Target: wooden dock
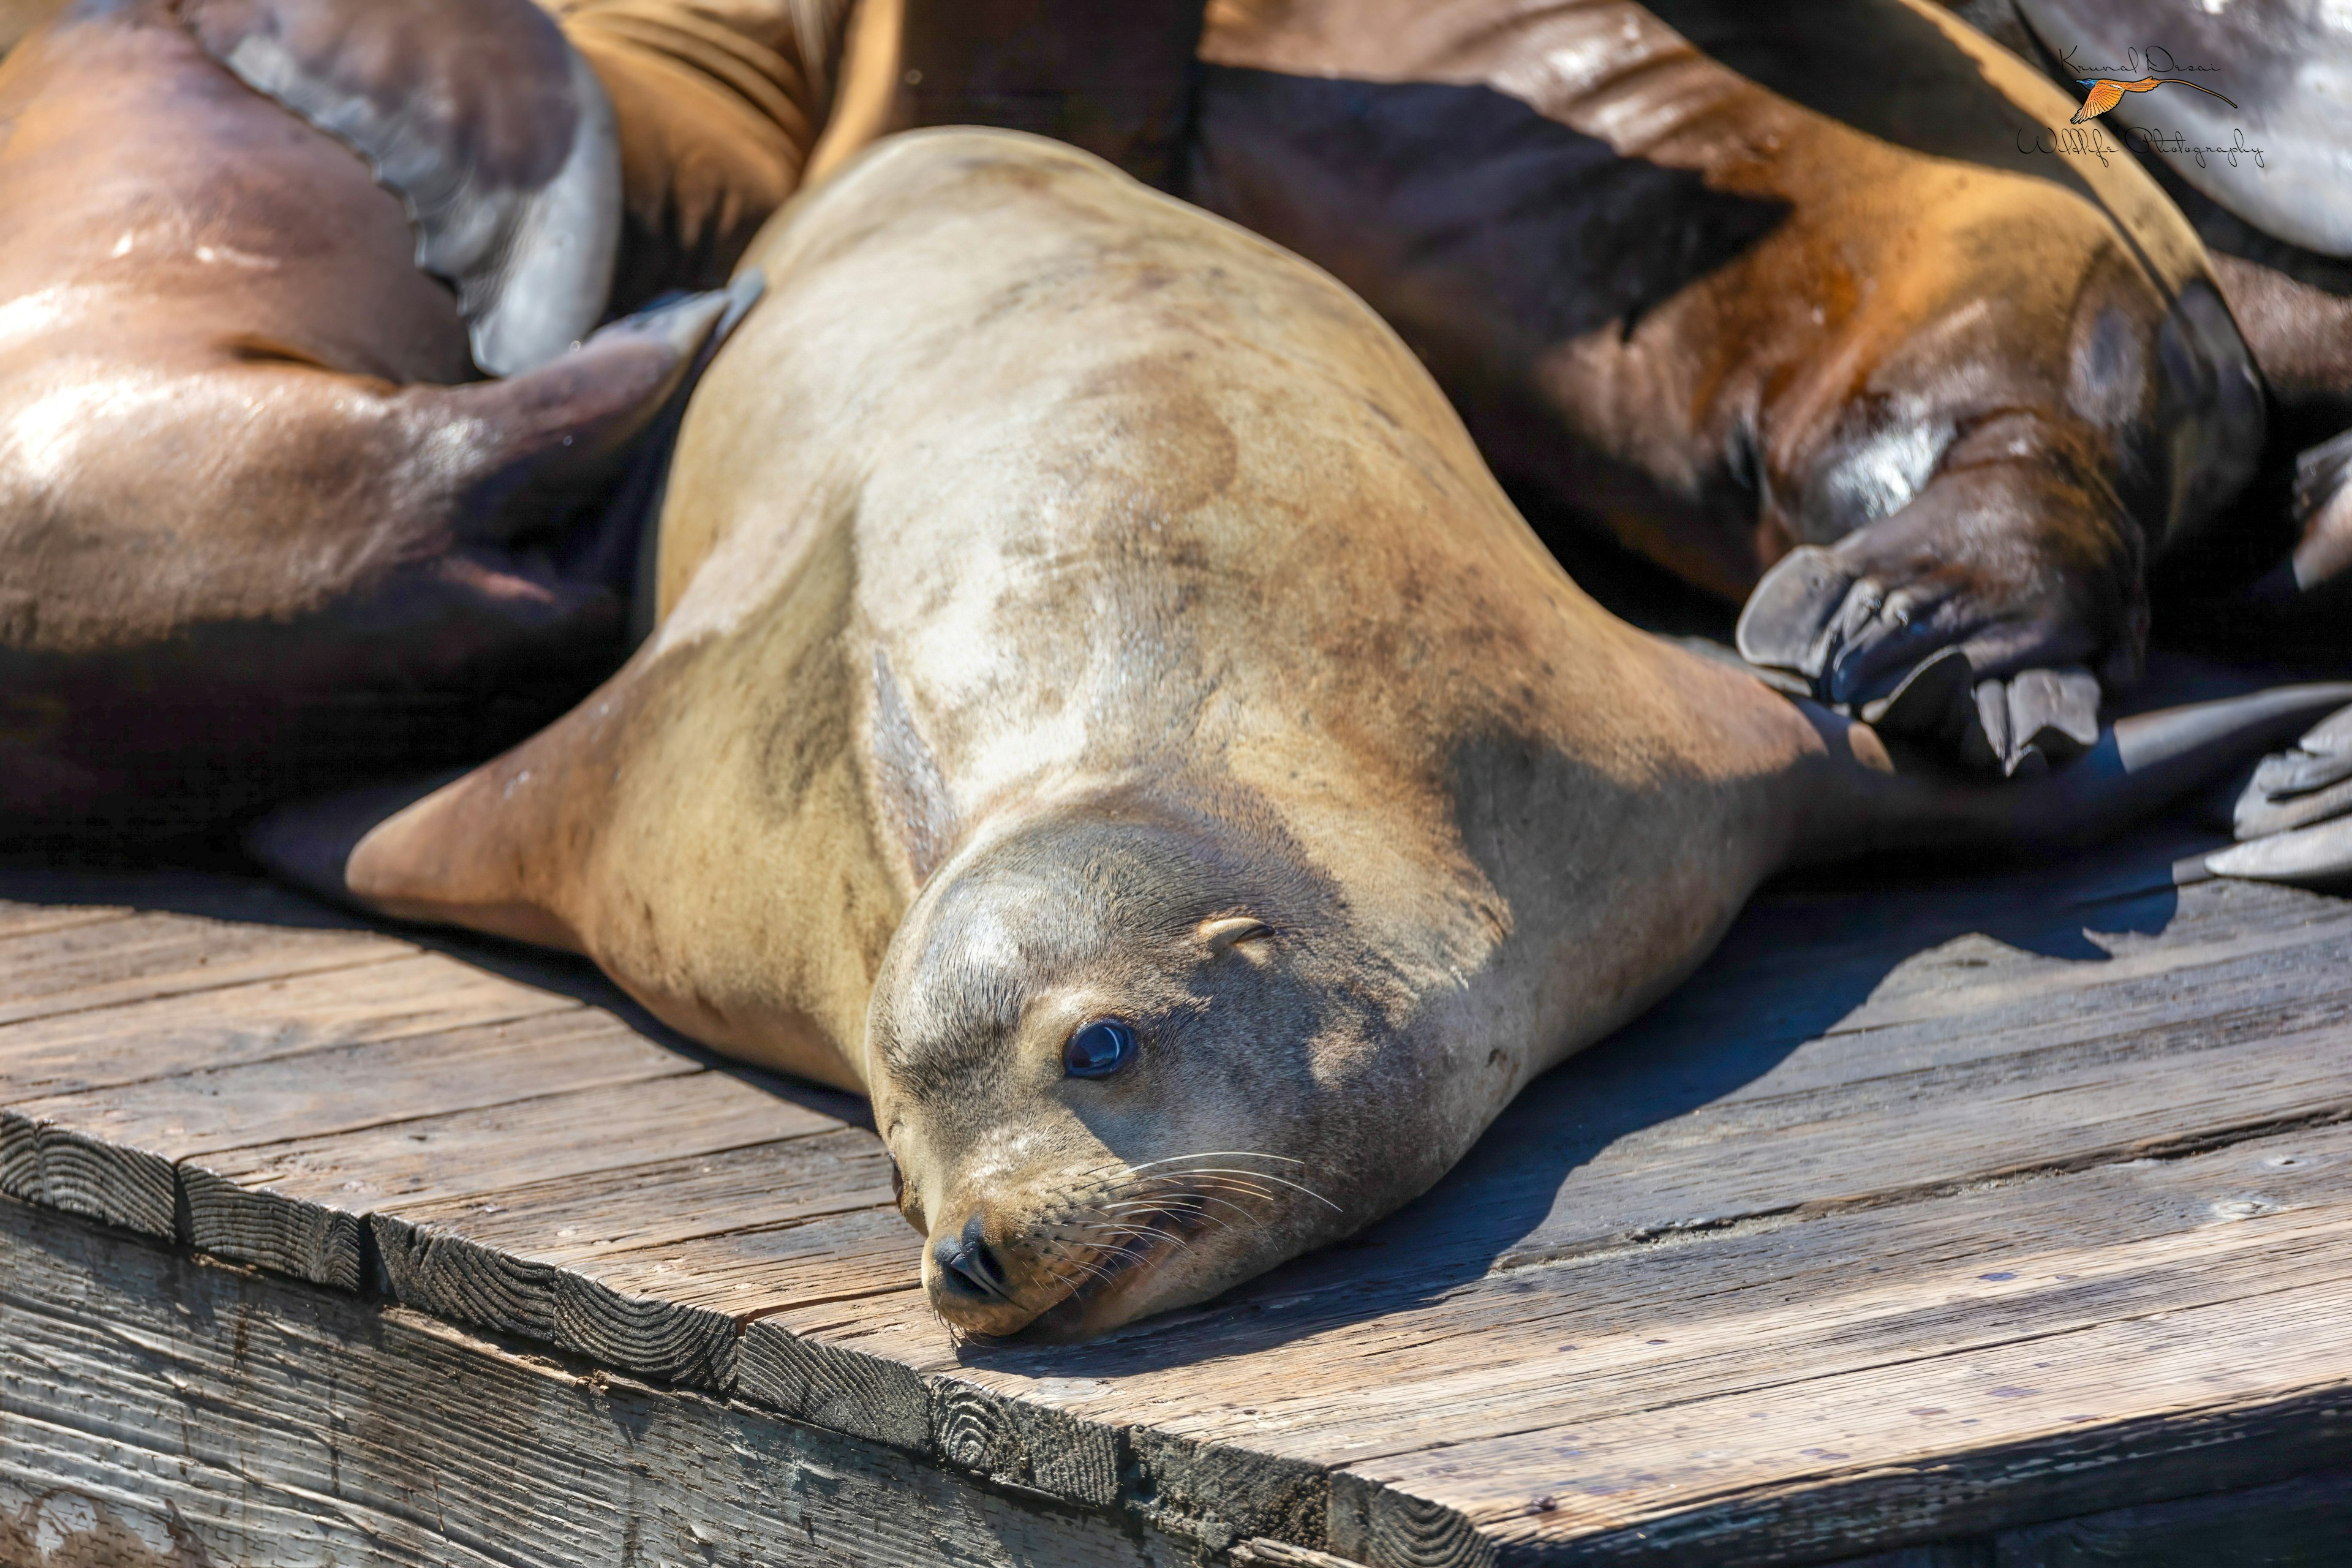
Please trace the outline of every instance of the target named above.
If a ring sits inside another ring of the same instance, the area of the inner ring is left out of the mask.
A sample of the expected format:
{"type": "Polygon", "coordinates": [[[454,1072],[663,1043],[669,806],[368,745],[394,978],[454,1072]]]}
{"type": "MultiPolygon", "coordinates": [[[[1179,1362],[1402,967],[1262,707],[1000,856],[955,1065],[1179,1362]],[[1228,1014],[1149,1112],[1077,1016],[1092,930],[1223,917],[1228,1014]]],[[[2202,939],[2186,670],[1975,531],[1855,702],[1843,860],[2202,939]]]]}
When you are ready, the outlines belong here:
{"type": "Polygon", "coordinates": [[[2178,829],[2072,863],[1974,880],[1782,889],[1759,903],[1701,976],[1652,1017],[1536,1085],[1439,1190],[1373,1232],[1197,1309],[1083,1348],[957,1346],[925,1309],[883,1155],[855,1102],[730,1067],[656,1031],[583,968],[515,951],[367,929],[263,884],[187,875],[0,874],[0,1564],[1153,1564],[1790,1563],[1869,1559],[1880,1566],[2334,1562],[2351,1525],[2352,1350],[2352,902],[2259,885],[2173,885],[2178,829]]]}

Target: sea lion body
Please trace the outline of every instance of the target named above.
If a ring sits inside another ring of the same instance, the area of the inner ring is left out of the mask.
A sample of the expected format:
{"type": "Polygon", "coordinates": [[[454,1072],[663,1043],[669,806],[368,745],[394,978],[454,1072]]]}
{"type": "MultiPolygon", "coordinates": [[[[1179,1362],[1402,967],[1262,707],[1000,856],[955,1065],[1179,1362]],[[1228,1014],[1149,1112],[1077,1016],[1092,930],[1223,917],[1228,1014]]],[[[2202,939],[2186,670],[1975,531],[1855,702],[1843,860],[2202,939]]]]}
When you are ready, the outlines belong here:
{"type": "MultiPolygon", "coordinates": [[[[1166,1060],[1153,1114],[1123,1127],[1116,1101],[1062,1106],[1022,1137],[1077,1157],[1148,1137],[1166,1153],[1295,1144],[1352,1227],[1428,1184],[1528,1078],[1643,1006],[1704,952],[1797,829],[1776,778],[1821,741],[1780,697],[1618,623],[1579,593],[1526,531],[1404,346],[1319,273],[1055,146],[1008,133],[928,132],[894,139],[782,218],[751,254],[769,292],[705,377],[683,430],[662,521],[660,629],[615,681],[545,734],[375,831],[351,858],[351,887],[380,908],[583,949],[681,1030],[770,1065],[872,1093],[919,1213],[971,1206],[983,1156],[933,1160],[923,1131],[992,1121],[1060,1065],[1004,1035],[1110,1007],[1212,1037],[1269,1005],[1304,1027],[1256,1062],[1203,1043],[1201,1064],[1166,1060]],[[1202,925],[1244,917],[1268,933],[1213,946],[1202,925]],[[1375,1111],[1401,1078],[1423,1084],[1385,1128],[1375,1111]],[[960,1000],[972,985],[1010,1010],[977,1017],[960,1000]],[[1028,958],[1055,973],[1039,990],[1011,973],[1028,958]]],[[[1315,1237],[1275,1233],[1265,1246],[1285,1254],[1315,1237]]]]}
{"type": "MultiPolygon", "coordinates": [[[[1321,272],[1071,151],[1011,132],[935,132],[892,139],[782,215],[751,252],[768,294],[714,363],[687,417],[662,521],[660,628],[618,677],[545,733],[375,826],[331,873],[373,909],[586,952],[666,1021],[730,1053],[872,1095],[941,1311],[976,1331],[1083,1333],[1195,1299],[1379,1216],[1433,1182],[1528,1079],[1639,1011],[1699,962],[1761,878],[1795,859],[1884,842],[2000,832],[2015,811],[2058,831],[2080,815],[2051,796],[1961,792],[1891,778],[1871,732],[1618,622],[1570,584],[1505,498],[1440,393],[1396,335],[1321,272]]],[[[282,862],[303,854],[299,819],[267,842],[282,862]]]]}
{"type": "Polygon", "coordinates": [[[1501,0],[1223,0],[1211,8],[1191,196],[1329,268],[1396,324],[1438,374],[1503,476],[1713,593],[1748,602],[1742,651],[1805,677],[1823,700],[1873,713],[1935,654],[1958,647],[1969,664],[1920,714],[1970,754],[2013,768],[2038,750],[2062,755],[2089,736],[2101,691],[2132,679],[2145,636],[2149,556],[2203,524],[2241,484],[2262,426],[2259,393],[2194,235],[2136,166],[2020,154],[2018,135],[2072,108],[2045,80],[1929,5],[1873,0],[1774,10],[1731,0],[1534,6],[1501,0]]]}
{"type": "Polygon", "coordinates": [[[585,479],[660,406],[718,309],[708,300],[585,337],[602,313],[618,214],[609,114],[551,22],[522,3],[375,8],[338,0],[80,0],[11,52],[0,70],[0,816],[17,838],[197,832],[276,800],[432,757],[478,757],[560,711],[623,653],[622,573],[557,557],[542,525],[556,486],[585,479]],[[522,374],[477,382],[478,352],[522,374]]]}
{"type": "Polygon", "coordinates": [[[2292,558],[2257,590],[2273,609],[2305,608],[2320,643],[2333,640],[2344,579],[2352,567],[2352,13],[2315,0],[2243,0],[2210,6],[2189,0],[1971,0],[1954,8],[2078,97],[2100,74],[2156,75],[2158,88],[2126,95],[2095,121],[2082,141],[2145,167],[2180,207],[2212,254],[2215,276],[2263,377],[2273,405],[2262,502],[2284,507],[2296,540],[2292,558]],[[2294,596],[2326,587],[2323,601],[2300,606],[2294,596]]]}

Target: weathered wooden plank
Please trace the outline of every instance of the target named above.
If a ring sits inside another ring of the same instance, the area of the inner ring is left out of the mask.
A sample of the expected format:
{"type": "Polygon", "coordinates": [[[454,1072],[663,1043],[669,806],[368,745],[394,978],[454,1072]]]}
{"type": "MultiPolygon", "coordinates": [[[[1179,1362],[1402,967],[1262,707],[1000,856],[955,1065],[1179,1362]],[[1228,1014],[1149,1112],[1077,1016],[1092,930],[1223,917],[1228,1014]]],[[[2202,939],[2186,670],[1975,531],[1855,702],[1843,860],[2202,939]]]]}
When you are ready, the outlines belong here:
{"type": "Polygon", "coordinates": [[[354,967],[125,1003],[0,1027],[0,1103],[298,1054],[327,1047],[504,1023],[578,1007],[572,998],[499,977],[436,953],[411,953],[354,967]]]}
{"type": "Polygon", "coordinates": [[[1252,1538],[1236,1544],[1230,1556],[1236,1568],[1362,1568],[1362,1565],[1329,1553],[1263,1538],[1252,1538]]]}
{"type": "Polygon", "coordinates": [[[0,940],[0,973],[8,976],[7,989],[0,997],[0,1025],[124,1002],[215,989],[237,984],[378,963],[415,952],[414,947],[373,931],[250,925],[175,914],[141,913],[119,920],[55,928],[0,940]]]}
{"type": "MultiPolygon", "coordinates": [[[[2095,1016],[2068,1021],[2083,1039],[1996,1056],[1969,1066],[1872,1074],[1857,1063],[1848,1081],[1782,1095],[1706,1095],[1710,1082],[1677,1096],[1673,1058],[1657,1061],[1654,1079],[1640,1075],[1642,1039],[1615,1042],[1532,1088],[1439,1190],[1442,1195],[1385,1226],[1381,1237],[1423,1268],[1455,1277],[1471,1266],[1528,1264],[1665,1229],[1694,1229],[1815,1205],[1864,1204],[2011,1174],[2195,1149],[2284,1126],[2352,1115],[2352,1073],[2343,1065],[2352,1029],[2345,995],[2325,995],[2166,1025],[2109,1030],[2095,1016]]],[[[2021,1046],[2035,1043],[2032,1031],[2012,1030],[2021,1046]]]]}
{"type": "Polygon", "coordinates": [[[278,1568],[657,1563],[722,1565],[961,1563],[978,1568],[1190,1568],[1193,1547],[1155,1531],[984,1488],[893,1453],[755,1412],[519,1355],[408,1312],[211,1266],[0,1200],[0,1562],[37,1568],[109,1564],[267,1563],[278,1568]]]}
{"type": "Polygon", "coordinates": [[[2284,899],[2251,884],[2218,881],[2089,908],[2037,906],[2030,890],[2001,884],[1990,899],[1976,885],[1950,903],[1900,892],[1834,900],[1765,899],[1752,906],[1700,973],[1654,1014],[1652,1027],[1670,1021],[1693,1031],[1735,1027],[1745,1042],[1811,1038],[2023,1004],[2064,1006],[2070,993],[2347,939],[2352,917],[2342,901],[2288,889],[2284,899]],[[1790,984],[1797,948],[1803,952],[1803,985],[1790,984]]]}
{"type": "Polygon", "coordinates": [[[728,1392],[734,1386],[736,1340],[742,1321],[783,1303],[900,1288],[912,1278],[917,1239],[892,1208],[888,1160],[870,1132],[845,1128],[700,1158],[608,1171],[437,1205],[388,1205],[372,1220],[392,1289],[404,1303],[504,1331],[530,1335],[646,1374],[728,1392]]]}
{"type": "Polygon", "coordinates": [[[873,1133],[835,1124],[746,1147],[647,1161],[437,1202],[402,1201],[386,1210],[412,1226],[464,1234],[480,1245],[535,1256],[560,1266],[647,1248],[671,1248],[709,1236],[774,1226],[892,1203],[889,1157],[873,1133]]]}
{"type": "MultiPolygon", "coordinates": [[[[2320,1279],[2352,1259],[2352,1131],[2340,1129],[2184,1161],[2102,1171],[1919,1205],[1783,1225],[1502,1276],[1415,1304],[1384,1295],[1376,1264],[1357,1281],[1355,1300],[1272,1295],[1171,1324],[1143,1325],[1108,1347],[958,1349],[913,1297],[776,1314],[746,1331],[742,1364],[777,1367],[837,1401],[826,1424],[905,1441],[907,1389],[892,1371],[969,1384],[1030,1405],[1047,1405],[1140,1447],[1192,1444],[1224,1468],[1185,1482],[1192,1510],[1232,1517],[1298,1483],[1297,1466],[1351,1462],[1385,1448],[1449,1454],[1486,1436],[1677,1408],[1748,1385],[1939,1362],[1990,1346],[2258,1296],[2281,1278],[2320,1279]],[[878,1387],[888,1396],[877,1411],[857,1398],[878,1387]]],[[[1021,1474],[993,1421],[982,1472],[1021,1474]]],[[[2112,1390],[2101,1419],[2134,1416],[2128,1384],[2112,1390]]],[[[1792,1445],[1759,1439],[1763,1457],[1804,1466],[1792,1445]]],[[[797,1387],[768,1395],[789,1410],[797,1387]]]]}
{"type": "Polygon", "coordinates": [[[2120,1510],[1999,1533],[1987,1553],[1988,1568],[2301,1568],[2341,1562],[2352,1554],[2352,1473],[2338,1468],[2303,1476],[2275,1485],[2120,1510]]]}
{"type": "MultiPolygon", "coordinates": [[[[740,1398],[793,1415],[796,1418],[927,1457],[933,1452],[930,1394],[921,1368],[881,1347],[859,1343],[854,1324],[843,1324],[843,1306],[836,1301],[814,1309],[823,1316],[816,1331],[795,1332],[780,1313],[749,1322],[738,1342],[736,1394],[740,1398]]],[[[916,1292],[910,1289],[896,1297],[862,1297],[857,1306],[887,1327],[902,1321],[916,1292]]],[[[927,1370],[945,1370],[952,1362],[942,1356],[927,1370]]]]}
{"type": "Polygon", "coordinates": [[[321,1284],[353,1286],[360,1277],[366,1215],[388,1203],[429,1206],[637,1165],[662,1157],[688,1158],[842,1128],[834,1114],[780,1097],[727,1072],[705,1070],[669,1078],[536,1097],[491,1107],[212,1153],[181,1164],[194,1247],[321,1284]]]}
{"type": "MultiPolygon", "coordinates": [[[[2158,1496],[2263,1480],[2302,1461],[2352,1450],[2352,1384],[2338,1350],[2352,1324],[2352,1255],[2340,1225],[2292,1240],[2222,1299],[2053,1333],[2032,1331],[1821,1376],[1801,1361],[1778,1378],[1730,1383],[1689,1400],[1351,1467],[1349,1474],[1378,1485],[1370,1517],[1397,1510],[1397,1492],[1428,1500],[1503,1545],[1666,1562],[1792,1561],[2110,1505],[2125,1495],[2158,1496]]],[[[1354,1543],[1374,1563],[1393,1553],[1354,1543]]]]}
{"type": "MultiPolygon", "coordinates": [[[[1683,1000],[1532,1091],[1441,1192],[1354,1247],[1306,1261],[1228,1300],[1083,1351],[957,1347],[911,1289],[918,1241],[887,1205],[887,1173],[869,1135],[835,1130],[679,1153],[656,1116],[572,1121],[556,1096],[335,1134],[336,1096],[256,1101],[271,1148],[163,1156],[132,1206],[205,1199],[234,1217],[259,1205],[302,1218],[249,1245],[278,1266],[355,1286],[366,1214],[401,1300],[873,1438],[1022,1496],[1048,1493],[1217,1545],[1345,1553],[1370,1565],[1628,1552],[1670,1562],[1826,1556],[2114,1500],[2096,1433],[2144,1446],[2125,1490],[2187,1489],[2200,1453],[2249,1480],[2274,1478],[2294,1447],[2294,1416],[2337,1407],[2324,1380],[2199,1386],[2196,1343],[2115,1338],[2156,1324],[2267,1312],[2283,1284],[2324,1333],[2352,1226],[2339,1133],[2260,1134],[2351,1114],[2352,922],[2342,904],[2266,889],[2193,889],[1989,919],[1985,891],[1962,886],[1957,914],[1918,896],[1768,900],[1683,1000]],[[1906,1374],[1927,1387],[1978,1362],[2038,1392],[2149,1389],[2156,1408],[2121,1403],[2085,1424],[1960,1380],[1991,1415],[1906,1450],[1904,1426],[1869,1426],[1906,1374]],[[1465,1464],[1506,1486],[1591,1429],[1607,1439],[1609,1498],[1526,1514],[1477,1492],[1465,1464]],[[1851,1452],[1732,1416],[1739,1401],[1801,1386],[1877,1446],[1851,1452]],[[1710,1459],[1674,1424],[1696,1410],[1737,1438],[1710,1459]],[[824,1145],[831,1173],[765,1169],[786,1142],[824,1145]],[[2231,1141],[2223,1153],[2120,1170],[2125,1154],[2231,1141]],[[2082,1359],[2122,1346],[2151,1358],[2102,1384],[2082,1359]],[[2035,1384],[2006,1361],[2055,1345],[2072,1359],[2035,1384]],[[402,1127],[434,1128],[446,1159],[420,1158],[402,1127]]],[[[129,1142],[66,1128],[29,1156],[69,1192],[129,1142]]],[[[190,1103],[184,1085],[131,1096],[160,1116],[190,1103]]],[[[50,1017],[0,1029],[0,1063],[13,1037],[75,1021],[50,1017]]],[[[0,1139],[0,1184],[26,1158],[0,1139]]],[[[208,1005],[237,986],[153,1005],[208,1005]]]]}
{"type": "Polygon", "coordinates": [[[126,908],[48,905],[0,900],[0,940],[124,920],[133,912],[126,908]]]}
{"type": "Polygon", "coordinates": [[[492,1104],[560,1082],[569,1088],[632,1082],[699,1070],[699,1064],[655,1045],[600,1011],[576,1007],[504,1024],[345,1047],[18,1103],[0,1112],[0,1162],[12,1194],[158,1237],[176,1234],[176,1163],[216,1149],[492,1104]]]}
{"type": "MultiPolygon", "coordinates": [[[[2336,980],[2352,955],[2352,921],[2178,951],[2132,952],[2107,962],[2066,961],[2063,972],[2036,973],[2004,984],[1972,984],[1882,1003],[1874,996],[1812,1035],[1778,1040],[1754,1017],[1745,1024],[1717,1014],[1713,989],[1701,981],[1687,1004],[1674,998],[1624,1037],[1652,1052],[1738,1036],[1742,1052],[1759,1061],[1758,1077],[1732,1088],[1731,1098],[1756,1098],[1845,1083],[1888,1072],[1959,1067],[1994,1058],[2263,1009],[2342,1016],[2345,984],[2336,980]]],[[[1949,949],[1982,949],[1980,940],[1951,943],[1899,967],[1941,961],[1949,949]]],[[[1781,979],[1782,994],[1805,990],[1781,979]]]]}
{"type": "Polygon", "coordinates": [[[2324,895],[2210,879],[2176,887],[2172,857],[2192,848],[2208,852],[2222,841],[2210,837],[2167,839],[2152,857],[2127,846],[2111,846],[2064,868],[1940,877],[1887,877],[1880,868],[1846,868],[1817,885],[1776,884],[1752,901],[1706,966],[1707,984],[1775,993],[1790,941],[1803,945],[1810,973],[1837,977],[1841,992],[1853,978],[1842,973],[1852,965],[1866,988],[1885,984],[1889,997],[1955,983],[1999,983],[2001,973],[2062,973],[2072,963],[2128,953],[2140,944],[2200,944],[2238,931],[2249,934],[2342,917],[2342,903],[2324,895]],[[1959,948],[1942,963],[1874,980],[1870,970],[1971,939],[1981,946],[1959,948]]]}

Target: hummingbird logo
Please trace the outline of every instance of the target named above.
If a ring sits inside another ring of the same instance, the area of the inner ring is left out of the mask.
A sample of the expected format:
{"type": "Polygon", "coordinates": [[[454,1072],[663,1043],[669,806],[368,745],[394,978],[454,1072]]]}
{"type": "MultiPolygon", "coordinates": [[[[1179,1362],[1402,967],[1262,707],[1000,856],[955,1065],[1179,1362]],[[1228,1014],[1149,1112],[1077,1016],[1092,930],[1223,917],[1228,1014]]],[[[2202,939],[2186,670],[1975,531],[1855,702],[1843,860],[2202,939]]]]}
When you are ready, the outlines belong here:
{"type": "Polygon", "coordinates": [[[2189,79],[2151,76],[2127,81],[2108,79],[2075,79],[2091,90],[2069,123],[2079,124],[2105,114],[2120,103],[2125,93],[2144,93],[2166,84],[2187,86],[2219,99],[2234,109],[2239,106],[2223,95],[2189,79]]]}

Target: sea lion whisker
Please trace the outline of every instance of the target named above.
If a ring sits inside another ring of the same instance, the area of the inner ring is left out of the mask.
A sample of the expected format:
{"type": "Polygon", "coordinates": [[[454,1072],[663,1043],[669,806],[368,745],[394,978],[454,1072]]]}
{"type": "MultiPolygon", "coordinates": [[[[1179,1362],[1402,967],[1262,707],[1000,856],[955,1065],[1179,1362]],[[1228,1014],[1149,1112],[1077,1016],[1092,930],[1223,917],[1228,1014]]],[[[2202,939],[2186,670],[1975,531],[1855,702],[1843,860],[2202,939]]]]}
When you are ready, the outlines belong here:
{"type": "MultiPolygon", "coordinates": [[[[1200,1209],[1179,1211],[1186,1217],[1217,1225],[1222,1228],[1231,1232],[1235,1228],[1231,1222],[1200,1209]]],[[[1166,1205],[1161,1205],[1157,1212],[1167,1213],[1171,1212],[1166,1205]]],[[[1255,1218],[1245,1215],[1244,1218],[1255,1218]]]]}
{"type": "Polygon", "coordinates": [[[1166,1237],[1184,1246],[1187,1239],[1166,1226],[1129,1221],[1107,1220],[1094,1227],[1095,1231],[1118,1233],[1131,1238],[1148,1237],[1166,1237]]]}
{"type": "MultiPolygon", "coordinates": [[[[1101,1237],[1106,1234],[1130,1241],[1140,1237],[1169,1237],[1170,1230],[1158,1225],[1129,1225],[1126,1223],[1103,1223],[1090,1226],[1086,1229],[1093,1237],[1101,1237]]],[[[1101,1249],[1101,1241],[1090,1241],[1087,1245],[1101,1249]]]]}
{"type": "Polygon", "coordinates": [[[1202,1151],[1130,1165],[1127,1169],[1138,1173],[1156,1167],[1190,1160],[1233,1158],[1255,1158],[1296,1164],[1305,1164],[1304,1160],[1252,1151],[1202,1151]]]}
{"type": "Polygon", "coordinates": [[[1315,1190],[1301,1184],[1267,1173],[1208,1168],[1197,1173],[1245,1176],[1255,1180],[1273,1182],[1298,1192],[1331,1208],[1336,1212],[1344,1213],[1339,1205],[1315,1190]]]}
{"type": "MultiPolygon", "coordinates": [[[[1203,1209],[1192,1208],[1180,1211],[1189,1217],[1213,1224],[1228,1231],[1234,1231],[1235,1227],[1232,1223],[1217,1215],[1208,1213],[1203,1209]]],[[[1165,1204],[1156,1204],[1148,1206],[1147,1212],[1165,1214],[1171,1212],[1172,1205],[1165,1204]]],[[[1258,1217],[1236,1209],[1244,1220],[1254,1221],[1258,1217]]],[[[1157,1230],[1161,1227],[1150,1227],[1157,1230]]]]}
{"type": "MultiPolygon", "coordinates": [[[[1271,1199],[1276,1195],[1274,1189],[1251,1182],[1213,1175],[1208,1180],[1187,1179],[1184,1190],[1217,1190],[1244,1193],[1256,1197],[1271,1199]]],[[[1160,1177],[1134,1184],[1118,1201],[1154,1201],[1147,1195],[1160,1177]]]]}
{"type": "Polygon", "coordinates": [[[1202,1202],[1160,1203],[1108,1211],[1108,1218],[1119,1223],[1136,1223],[1132,1216],[1157,1214],[1167,1214],[1215,1224],[1231,1230],[1236,1226],[1255,1226],[1262,1225],[1264,1216],[1228,1200],[1221,1200],[1220,1205],[1232,1217],[1212,1212],[1208,1205],[1202,1202]]]}
{"type": "Polygon", "coordinates": [[[1111,1206],[1103,1212],[1109,1213],[1137,1209],[1162,1209],[1179,1205],[1203,1205],[1209,1203],[1218,1203],[1246,1220],[1255,1222],[1263,1218],[1230,1199],[1216,1197],[1208,1194],[1187,1194],[1166,1199],[1151,1200],[1138,1200],[1132,1203],[1111,1206]]]}
{"type": "MultiPolygon", "coordinates": [[[[1097,1283],[1108,1283],[1114,1277],[1107,1268],[1090,1259],[1081,1258],[1069,1260],[1097,1283]]],[[[1075,1294],[1080,1287],[1079,1282],[1055,1269],[1048,1268],[1048,1271],[1063,1288],[1066,1294],[1075,1294]]]]}

